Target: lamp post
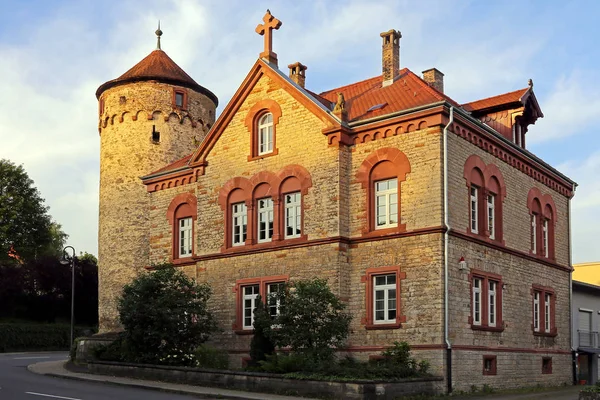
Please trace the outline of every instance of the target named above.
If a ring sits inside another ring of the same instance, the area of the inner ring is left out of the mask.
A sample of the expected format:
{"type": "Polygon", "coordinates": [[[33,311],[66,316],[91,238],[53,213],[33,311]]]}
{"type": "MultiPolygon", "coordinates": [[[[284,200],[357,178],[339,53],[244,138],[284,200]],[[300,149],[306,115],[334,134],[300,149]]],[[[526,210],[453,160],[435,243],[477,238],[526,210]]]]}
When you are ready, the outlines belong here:
{"type": "Polygon", "coordinates": [[[63,259],[61,260],[61,264],[68,265],[69,261],[66,256],[68,254],[66,250],[70,248],[72,251],[72,256],[70,261],[71,267],[72,276],[71,283],[71,312],[70,335],[70,348],[73,344],[74,337],[74,306],[75,284],[75,271],[74,267],[75,267],[74,263],[76,251],[75,251],[74,247],[70,246],[66,246],[63,250],[63,259]]]}

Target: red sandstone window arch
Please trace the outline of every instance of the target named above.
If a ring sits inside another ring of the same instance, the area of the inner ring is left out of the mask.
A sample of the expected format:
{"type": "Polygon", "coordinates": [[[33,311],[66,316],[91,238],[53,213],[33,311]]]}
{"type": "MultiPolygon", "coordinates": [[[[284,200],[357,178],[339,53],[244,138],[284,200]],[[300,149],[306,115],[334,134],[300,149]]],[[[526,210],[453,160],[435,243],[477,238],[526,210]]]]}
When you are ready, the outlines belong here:
{"type": "Polygon", "coordinates": [[[542,258],[555,259],[555,236],[556,214],[556,206],[550,194],[542,194],[538,187],[534,187],[529,190],[527,201],[527,205],[529,212],[530,240],[530,254],[535,255],[542,258]]]}
{"type": "Polygon", "coordinates": [[[506,188],[502,174],[496,165],[492,164],[486,165],[481,158],[476,155],[471,155],[466,161],[464,167],[464,176],[468,190],[468,222],[467,233],[479,236],[485,239],[503,243],[503,202],[506,195],[506,188]]]}
{"type": "Polygon", "coordinates": [[[312,180],[307,170],[299,165],[291,165],[285,167],[276,174],[266,171],[262,171],[248,179],[241,177],[232,178],[222,188],[219,195],[219,203],[225,214],[225,243],[222,250],[237,248],[249,249],[283,245],[297,241],[307,240],[307,236],[304,226],[304,199],[309,189],[312,185],[312,180]],[[242,245],[235,242],[234,222],[232,213],[234,204],[245,203],[247,220],[246,239],[242,245]],[[269,218],[271,235],[265,238],[265,200],[269,200],[267,206],[273,211],[269,218]]]}
{"type": "Polygon", "coordinates": [[[276,145],[276,132],[278,123],[282,113],[278,103],[270,99],[264,99],[254,104],[248,113],[245,120],[245,124],[250,134],[250,153],[247,160],[250,161],[279,154],[276,145]],[[266,147],[261,146],[261,128],[270,134],[270,139],[267,139],[266,147]]]}
{"type": "Polygon", "coordinates": [[[401,221],[401,183],[406,180],[406,175],[411,172],[411,167],[406,155],[396,148],[382,148],[372,153],[363,161],[356,174],[357,181],[361,183],[366,195],[365,201],[366,207],[366,223],[363,229],[363,235],[375,235],[402,232],[407,228],[401,221]],[[393,196],[395,192],[395,202],[393,196]],[[395,204],[395,208],[391,205],[395,204]]]}
{"type": "Polygon", "coordinates": [[[195,239],[197,215],[197,200],[195,196],[190,193],[183,193],[174,197],[167,210],[167,218],[171,227],[172,235],[171,260],[175,263],[189,262],[195,254],[195,239]],[[185,243],[181,243],[183,238],[185,243]]]}
{"type": "Polygon", "coordinates": [[[173,89],[172,96],[172,107],[175,108],[183,110],[187,110],[188,106],[188,95],[186,90],[182,89],[173,89]]]}

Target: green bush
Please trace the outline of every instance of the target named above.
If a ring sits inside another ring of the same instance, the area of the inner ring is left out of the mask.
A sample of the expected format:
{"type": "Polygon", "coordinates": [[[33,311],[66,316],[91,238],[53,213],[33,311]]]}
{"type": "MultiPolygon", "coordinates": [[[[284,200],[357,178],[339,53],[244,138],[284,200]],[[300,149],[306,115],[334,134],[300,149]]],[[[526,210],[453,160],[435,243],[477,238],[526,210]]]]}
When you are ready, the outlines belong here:
{"type": "Polygon", "coordinates": [[[196,366],[201,368],[218,369],[229,369],[229,357],[227,351],[219,349],[203,344],[197,348],[194,354],[196,361],[196,366]]]}
{"type": "MultiPolygon", "coordinates": [[[[40,324],[32,323],[18,322],[16,323],[0,323],[0,352],[17,351],[65,350],[69,350],[70,332],[70,324],[40,324]]],[[[90,328],[75,327],[75,336],[81,336],[90,331],[90,328]]]]}
{"type": "Polygon", "coordinates": [[[194,350],[209,338],[210,333],[216,330],[216,324],[212,314],[208,311],[207,302],[212,291],[207,284],[199,284],[180,271],[169,265],[162,265],[157,271],[141,274],[124,288],[118,306],[121,322],[124,328],[123,342],[127,350],[125,354],[127,361],[143,363],[154,363],[172,365],[195,365],[194,350]]]}
{"type": "Polygon", "coordinates": [[[248,366],[252,368],[259,366],[260,361],[265,361],[267,356],[274,354],[275,347],[270,338],[271,336],[271,329],[272,319],[267,306],[263,302],[259,294],[256,301],[257,306],[254,310],[254,323],[253,321],[254,334],[250,346],[250,355],[251,359],[248,366]]]}

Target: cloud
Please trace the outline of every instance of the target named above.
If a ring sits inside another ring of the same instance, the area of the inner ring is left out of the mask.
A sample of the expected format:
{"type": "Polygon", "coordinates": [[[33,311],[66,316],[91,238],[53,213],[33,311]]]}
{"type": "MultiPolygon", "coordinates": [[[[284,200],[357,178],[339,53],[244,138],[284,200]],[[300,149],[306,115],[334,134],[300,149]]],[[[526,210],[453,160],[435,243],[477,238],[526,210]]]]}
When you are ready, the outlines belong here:
{"type": "Polygon", "coordinates": [[[572,251],[574,263],[589,262],[600,261],[600,248],[597,244],[597,238],[600,237],[600,225],[598,220],[600,205],[600,181],[597,176],[600,176],[600,150],[582,160],[575,159],[564,163],[557,168],[565,173],[579,184],[575,196],[572,200],[572,251]]]}

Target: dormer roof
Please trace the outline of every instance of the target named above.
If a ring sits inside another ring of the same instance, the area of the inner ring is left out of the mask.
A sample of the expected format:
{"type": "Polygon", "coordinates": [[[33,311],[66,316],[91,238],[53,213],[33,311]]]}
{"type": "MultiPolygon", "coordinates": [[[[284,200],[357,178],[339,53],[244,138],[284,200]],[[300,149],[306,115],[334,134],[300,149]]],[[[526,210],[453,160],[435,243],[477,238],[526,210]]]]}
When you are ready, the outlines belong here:
{"type": "Polygon", "coordinates": [[[106,90],[113,87],[130,83],[145,81],[155,81],[168,84],[182,86],[203,94],[210,98],[217,107],[219,99],[209,90],[200,85],[192,78],[167,55],[164,51],[157,49],[152,52],[129,70],[119,77],[104,83],[97,89],[96,94],[97,99],[106,90]]]}

